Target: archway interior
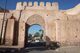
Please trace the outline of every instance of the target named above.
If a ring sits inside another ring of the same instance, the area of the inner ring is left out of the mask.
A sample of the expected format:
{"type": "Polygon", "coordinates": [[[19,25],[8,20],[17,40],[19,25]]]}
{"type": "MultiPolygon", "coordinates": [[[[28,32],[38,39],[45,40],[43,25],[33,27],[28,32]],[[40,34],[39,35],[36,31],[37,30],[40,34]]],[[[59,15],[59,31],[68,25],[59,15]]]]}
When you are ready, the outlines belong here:
{"type": "Polygon", "coordinates": [[[41,25],[37,24],[34,24],[30,26],[28,30],[28,42],[40,42],[44,40],[42,40],[43,34],[43,27],[42,29],[41,25]]]}

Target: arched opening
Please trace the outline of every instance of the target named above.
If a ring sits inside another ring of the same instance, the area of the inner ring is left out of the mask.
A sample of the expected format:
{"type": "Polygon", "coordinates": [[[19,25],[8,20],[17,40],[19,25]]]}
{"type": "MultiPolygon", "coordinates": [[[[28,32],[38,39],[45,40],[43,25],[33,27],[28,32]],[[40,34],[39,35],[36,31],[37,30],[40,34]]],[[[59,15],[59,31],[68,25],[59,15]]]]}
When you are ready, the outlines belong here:
{"type": "Polygon", "coordinates": [[[43,34],[43,28],[38,24],[34,24],[30,26],[28,30],[28,42],[40,42],[44,40],[42,40],[43,34]]]}
{"type": "Polygon", "coordinates": [[[26,28],[25,36],[26,40],[25,43],[25,47],[31,47],[38,46],[40,45],[35,43],[39,43],[43,42],[44,29],[43,29],[41,25],[37,24],[32,24],[34,25],[28,25],[27,24],[28,28],[26,28]]]}
{"type": "Polygon", "coordinates": [[[45,23],[43,18],[41,17],[43,16],[37,15],[33,15],[29,17],[26,22],[25,27],[25,47],[30,46],[26,44],[30,43],[34,43],[43,41],[42,37],[44,36],[45,27],[45,23]]]}

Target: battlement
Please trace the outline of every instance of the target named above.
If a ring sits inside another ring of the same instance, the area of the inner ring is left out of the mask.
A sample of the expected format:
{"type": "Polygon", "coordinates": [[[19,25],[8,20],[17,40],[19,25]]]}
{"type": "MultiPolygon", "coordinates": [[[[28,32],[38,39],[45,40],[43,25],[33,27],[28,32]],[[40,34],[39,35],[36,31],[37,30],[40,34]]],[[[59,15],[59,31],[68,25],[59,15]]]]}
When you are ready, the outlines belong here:
{"type": "Polygon", "coordinates": [[[29,7],[53,7],[54,9],[58,9],[58,3],[56,2],[51,3],[49,2],[45,2],[47,3],[42,2],[38,3],[39,2],[32,2],[34,3],[30,2],[18,2],[16,8],[16,10],[26,9],[24,8],[29,7]]]}

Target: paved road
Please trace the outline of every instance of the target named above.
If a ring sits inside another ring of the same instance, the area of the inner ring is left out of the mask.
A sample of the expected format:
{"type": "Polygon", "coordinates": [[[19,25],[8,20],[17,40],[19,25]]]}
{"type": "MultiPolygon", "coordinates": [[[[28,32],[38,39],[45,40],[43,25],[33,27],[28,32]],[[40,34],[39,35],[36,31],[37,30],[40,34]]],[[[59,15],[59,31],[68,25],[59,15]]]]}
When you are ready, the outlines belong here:
{"type": "Polygon", "coordinates": [[[33,51],[27,53],[57,53],[53,50],[46,50],[42,51],[33,51]]]}
{"type": "Polygon", "coordinates": [[[76,46],[78,47],[73,46],[69,46],[67,47],[61,47],[55,50],[31,50],[27,51],[26,48],[24,51],[16,52],[0,52],[1,53],[80,53],[80,47],[76,46]]]}
{"type": "Polygon", "coordinates": [[[80,47],[76,46],[78,47],[73,46],[69,46],[67,47],[62,47],[55,50],[43,50],[41,51],[37,50],[39,51],[34,50],[27,53],[80,53],[80,47]]]}

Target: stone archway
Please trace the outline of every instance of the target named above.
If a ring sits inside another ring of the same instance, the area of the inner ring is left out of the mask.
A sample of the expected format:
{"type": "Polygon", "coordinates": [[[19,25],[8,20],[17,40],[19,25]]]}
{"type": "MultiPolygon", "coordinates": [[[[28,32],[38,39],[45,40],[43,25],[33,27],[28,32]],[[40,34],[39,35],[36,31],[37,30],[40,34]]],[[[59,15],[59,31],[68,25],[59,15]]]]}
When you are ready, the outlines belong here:
{"type": "MultiPolygon", "coordinates": [[[[28,30],[29,27],[30,27],[30,25],[33,25],[33,24],[39,24],[40,26],[42,26],[43,29],[44,30],[43,38],[45,42],[45,36],[48,36],[50,38],[50,41],[55,41],[56,40],[56,24],[55,24],[55,21],[53,19],[50,19],[48,18],[48,19],[47,18],[46,19],[44,19],[45,18],[37,14],[31,15],[30,17],[27,18],[25,17],[25,19],[24,20],[22,19],[20,20],[20,22],[19,22],[19,36],[18,36],[18,44],[19,46],[24,47],[25,44],[25,38],[24,37],[25,37],[25,29],[27,29],[28,30]],[[46,19],[47,19],[47,20],[46,19]],[[53,23],[53,24],[52,23],[53,23]]],[[[26,41],[27,41],[27,38],[26,38],[26,41]]]]}
{"type": "MultiPolygon", "coordinates": [[[[27,39],[28,35],[28,30],[31,25],[37,24],[41,26],[43,29],[45,33],[45,21],[42,16],[36,14],[31,16],[27,19],[25,26],[25,46],[27,41],[28,41],[28,37],[27,39]]],[[[43,36],[45,34],[44,32],[43,36]]]]}
{"type": "Polygon", "coordinates": [[[31,16],[27,19],[26,23],[30,25],[37,24],[41,25],[44,29],[45,25],[45,22],[43,17],[39,15],[36,14],[31,16]]]}

